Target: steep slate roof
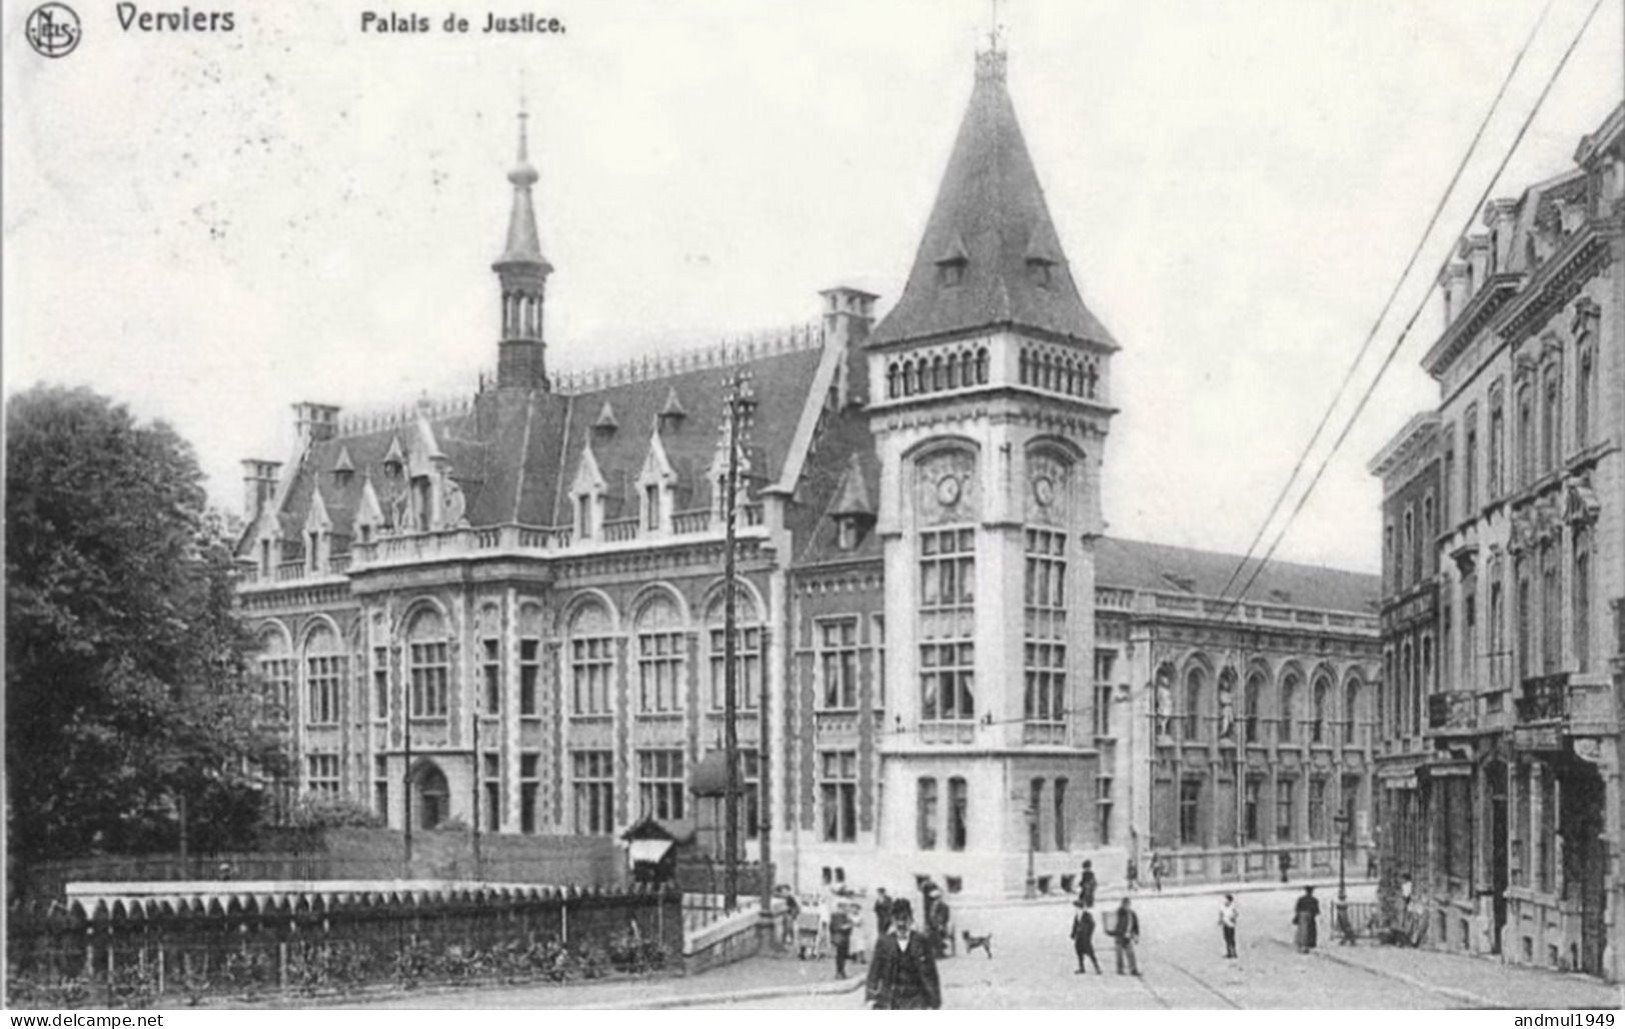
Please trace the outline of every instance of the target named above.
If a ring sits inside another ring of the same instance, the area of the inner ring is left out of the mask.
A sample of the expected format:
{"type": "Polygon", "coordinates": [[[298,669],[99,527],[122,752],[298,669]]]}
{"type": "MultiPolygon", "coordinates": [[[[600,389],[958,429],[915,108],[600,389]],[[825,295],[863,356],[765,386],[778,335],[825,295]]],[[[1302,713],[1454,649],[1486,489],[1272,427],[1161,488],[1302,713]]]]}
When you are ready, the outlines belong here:
{"type": "MultiPolygon", "coordinates": [[[[1095,544],[1097,586],[1164,592],[1187,592],[1197,596],[1219,597],[1241,556],[1103,536],[1095,544]]],[[[1300,607],[1363,613],[1374,613],[1381,586],[1381,576],[1323,567],[1271,561],[1246,594],[1250,602],[1287,604],[1300,607]],[[1284,598],[1272,594],[1283,592],[1284,598]]],[[[1257,562],[1253,559],[1232,588],[1232,594],[1246,582],[1257,562]]]]}
{"type": "Polygon", "coordinates": [[[585,446],[589,444],[609,486],[607,518],[629,517],[639,512],[636,480],[650,449],[651,434],[660,422],[661,442],[678,477],[677,510],[708,507],[713,500],[707,474],[718,449],[726,381],[739,370],[749,371],[757,401],[748,444],[751,493],[772,481],[782,469],[821,354],[817,345],[573,394],[488,392],[477,395],[464,413],[426,419],[431,436],[422,438],[415,421],[314,442],[296,468],[278,519],[285,540],[300,541],[314,493],[319,490],[341,548],[351,534],[365,484],[370,477],[386,520],[392,518],[394,502],[407,488],[407,474],[395,479],[384,472],[385,459],[397,438],[410,458],[425,455],[430,439],[449,462],[451,476],[464,491],[466,516],[472,526],[511,523],[546,526],[570,523],[569,489],[585,446]],[[592,429],[595,414],[613,405],[620,424],[612,431],[592,429]],[[659,419],[675,395],[687,417],[659,419]],[[347,456],[353,471],[343,469],[339,458],[347,456]]]}
{"type": "Polygon", "coordinates": [[[1006,87],[1003,52],[978,54],[975,85],[903,294],[872,334],[871,345],[971,330],[1006,323],[1115,346],[1109,332],[1085,307],[1066,261],[1006,87]],[[944,282],[938,262],[964,260],[963,278],[956,285],[944,282]],[[1029,260],[1051,262],[1049,285],[1041,285],[1033,275],[1029,260]]]}

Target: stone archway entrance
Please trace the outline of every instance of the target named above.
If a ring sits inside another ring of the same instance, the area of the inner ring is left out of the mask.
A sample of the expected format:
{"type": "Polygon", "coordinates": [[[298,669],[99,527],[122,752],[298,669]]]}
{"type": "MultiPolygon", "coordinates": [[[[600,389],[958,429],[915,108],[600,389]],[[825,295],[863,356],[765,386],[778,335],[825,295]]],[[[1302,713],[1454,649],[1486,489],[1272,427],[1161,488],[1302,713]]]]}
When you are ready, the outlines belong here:
{"type": "Polygon", "coordinates": [[[412,774],[411,797],[414,808],[414,826],[426,830],[432,830],[438,827],[450,816],[450,790],[444,772],[433,761],[424,761],[417,766],[412,774]]]}

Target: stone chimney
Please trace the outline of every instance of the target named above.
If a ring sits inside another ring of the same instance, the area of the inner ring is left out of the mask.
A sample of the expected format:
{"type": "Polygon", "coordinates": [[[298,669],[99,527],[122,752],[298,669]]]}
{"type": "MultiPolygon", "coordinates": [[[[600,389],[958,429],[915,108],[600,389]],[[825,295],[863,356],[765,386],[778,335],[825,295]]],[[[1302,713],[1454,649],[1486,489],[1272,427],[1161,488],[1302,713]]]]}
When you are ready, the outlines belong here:
{"type": "Polygon", "coordinates": [[[1490,201],[1486,206],[1483,216],[1483,222],[1490,234],[1490,248],[1489,255],[1491,275],[1504,273],[1510,270],[1512,263],[1512,247],[1515,234],[1517,214],[1517,204],[1515,200],[1504,198],[1490,201]]]}
{"type": "Polygon", "coordinates": [[[838,404],[842,409],[852,402],[862,403],[868,400],[868,364],[856,352],[869,337],[874,325],[874,306],[876,295],[852,287],[838,286],[819,292],[824,301],[822,319],[825,348],[837,347],[845,353],[841,370],[837,376],[838,404]]]}
{"type": "Polygon", "coordinates": [[[1471,275],[1467,265],[1452,262],[1441,274],[1438,281],[1443,309],[1445,328],[1451,326],[1470,297],[1468,280],[1471,275]]]}
{"type": "Polygon", "coordinates": [[[255,459],[242,460],[244,489],[243,518],[250,526],[258,519],[265,505],[275,495],[281,466],[280,462],[255,459]]]}
{"type": "Polygon", "coordinates": [[[301,402],[292,405],[296,416],[296,432],[298,441],[301,447],[311,442],[318,442],[332,438],[336,432],[339,407],[311,402],[301,402]]]}

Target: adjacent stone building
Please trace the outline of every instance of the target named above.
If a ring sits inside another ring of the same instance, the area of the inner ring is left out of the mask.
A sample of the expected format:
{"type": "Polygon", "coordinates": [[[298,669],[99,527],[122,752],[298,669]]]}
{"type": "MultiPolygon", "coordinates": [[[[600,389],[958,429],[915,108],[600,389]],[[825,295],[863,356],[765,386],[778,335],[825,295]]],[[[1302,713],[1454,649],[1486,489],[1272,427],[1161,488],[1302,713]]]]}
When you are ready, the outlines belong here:
{"type": "Polygon", "coordinates": [[[542,253],[522,132],[506,246],[496,264],[501,329],[496,373],[470,396],[370,417],[299,403],[299,447],[289,462],[247,461],[240,601],[262,642],[261,668],[298,777],[286,790],[362,800],[397,826],[462,823],[504,833],[617,834],[646,814],[666,823],[694,820],[696,772],[711,784],[723,735],[725,396],[747,390],[755,403],[740,455],[737,656],[746,856],[757,858],[764,812],[782,880],[910,887],[916,874],[933,874],[951,890],[988,894],[1064,888],[1087,855],[1108,879],[1154,850],[1180,853],[1174,875],[1217,878],[1268,869],[1284,847],[1304,866],[1332,867],[1335,815],[1351,813],[1350,846],[1366,838],[1376,657],[1375,577],[1287,565],[1271,566],[1241,606],[1222,595],[1236,558],[1105,537],[1100,489],[1114,407],[1114,337],[1084,305],[1006,91],[1004,52],[978,54],[971,97],[902,296],[878,319],[877,296],[844,286],[823,291],[816,323],[699,352],[655,354],[618,368],[560,376],[550,370],[544,313],[552,267],[542,253]]]}
{"type": "Polygon", "coordinates": [[[1483,231],[1466,237],[1440,282],[1447,327],[1423,361],[1441,388],[1439,408],[1412,421],[1372,464],[1384,481],[1384,658],[1387,683],[1380,778],[1384,852],[1411,884],[1411,907],[1430,946],[1501,955],[1502,960],[1621,976],[1622,902],[1619,702],[1622,654],[1621,596],[1625,593],[1625,484],[1620,446],[1625,436],[1625,298],[1620,271],[1625,220],[1625,107],[1580,143],[1572,169],[1484,210],[1483,231]]]}

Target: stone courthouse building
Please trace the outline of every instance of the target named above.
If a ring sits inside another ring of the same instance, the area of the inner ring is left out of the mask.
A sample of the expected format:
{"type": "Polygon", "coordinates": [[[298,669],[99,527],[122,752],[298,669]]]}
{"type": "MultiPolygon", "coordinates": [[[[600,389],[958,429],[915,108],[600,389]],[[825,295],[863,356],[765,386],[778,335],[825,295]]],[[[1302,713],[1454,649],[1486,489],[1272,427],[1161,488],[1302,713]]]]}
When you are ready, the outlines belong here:
{"type": "Polygon", "coordinates": [[[1621,598],[1625,593],[1625,460],[1625,321],[1625,112],[1622,106],[1580,143],[1572,169],[1485,209],[1482,230],[1465,238],[1440,281],[1446,327],[1423,361],[1440,386],[1440,406],[1413,419],[1371,464],[1384,483],[1384,698],[1378,784],[1384,848],[1396,873],[1411,877],[1411,906],[1428,946],[1501,955],[1504,961],[1621,977],[1622,903],[1619,699],[1625,659],[1621,598]]]}
{"type": "Polygon", "coordinates": [[[766,810],[781,880],[907,887],[920,872],[970,894],[1063,888],[1088,854],[1109,880],[1156,850],[1183,877],[1264,875],[1284,848],[1303,866],[1333,867],[1338,814],[1349,812],[1351,849],[1367,839],[1377,668],[1374,577],[1288,565],[1270,566],[1244,605],[1221,598],[1236,558],[1106,537],[1099,492],[1113,417],[1115,338],[1083,303],[1007,93],[1005,54],[978,54],[972,94],[903,292],[881,316],[877,296],[844,286],[823,290],[817,323],[703,352],[655,354],[622,367],[563,376],[550,370],[544,314],[552,268],[541,249],[522,130],[506,244],[494,266],[500,325],[497,372],[467,397],[369,418],[297,403],[298,448],[289,462],[246,461],[247,527],[241,541],[241,604],[261,642],[261,668],[298,774],[288,794],[341,796],[373,806],[395,826],[461,822],[504,833],[617,834],[645,815],[673,823],[704,816],[689,786],[722,746],[725,397],[742,376],[756,404],[740,460],[738,658],[746,854],[758,857],[758,822],[766,810]]]}

